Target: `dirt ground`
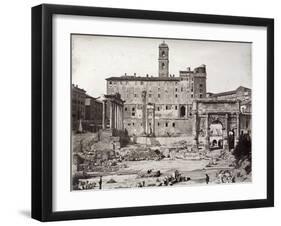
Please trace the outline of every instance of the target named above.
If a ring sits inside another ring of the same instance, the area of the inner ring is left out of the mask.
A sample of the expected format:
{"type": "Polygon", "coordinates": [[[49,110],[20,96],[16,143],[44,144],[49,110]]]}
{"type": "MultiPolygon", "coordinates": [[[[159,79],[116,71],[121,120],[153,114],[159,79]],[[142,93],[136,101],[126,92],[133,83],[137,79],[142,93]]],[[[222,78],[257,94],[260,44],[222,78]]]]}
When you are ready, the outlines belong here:
{"type": "MultiPolygon", "coordinates": [[[[181,176],[188,177],[191,179],[185,182],[179,182],[173,186],[180,185],[206,184],[206,174],[208,174],[210,178],[210,184],[216,183],[216,174],[219,170],[224,169],[229,169],[228,165],[225,165],[221,162],[219,166],[213,167],[206,167],[210,160],[186,160],[178,159],[172,160],[168,159],[164,159],[159,161],[148,160],[140,161],[130,161],[122,162],[122,164],[126,164],[127,168],[122,168],[115,172],[100,174],[98,175],[102,175],[102,189],[124,188],[137,187],[139,183],[144,183],[144,187],[158,186],[159,182],[165,177],[173,175],[176,169],[180,172],[181,176]],[[148,171],[149,170],[160,170],[161,174],[160,177],[140,177],[139,175],[148,171]]],[[[99,185],[100,177],[96,175],[91,178],[83,180],[96,185],[92,189],[99,189],[99,185]]]]}

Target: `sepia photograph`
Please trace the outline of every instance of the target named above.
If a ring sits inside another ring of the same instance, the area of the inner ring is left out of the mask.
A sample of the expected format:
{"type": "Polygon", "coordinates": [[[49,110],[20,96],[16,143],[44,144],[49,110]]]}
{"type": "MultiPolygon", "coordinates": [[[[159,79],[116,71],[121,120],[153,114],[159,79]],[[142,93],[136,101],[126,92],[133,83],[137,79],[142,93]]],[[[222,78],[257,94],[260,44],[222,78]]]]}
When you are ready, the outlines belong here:
{"type": "Polygon", "coordinates": [[[149,187],[156,189],[167,186],[221,186],[231,183],[252,183],[252,156],[251,145],[252,123],[252,42],[241,42],[140,37],[110,36],[90,34],[71,34],[71,159],[72,179],[71,190],[88,190],[97,191],[109,189],[141,189],[149,187]]]}

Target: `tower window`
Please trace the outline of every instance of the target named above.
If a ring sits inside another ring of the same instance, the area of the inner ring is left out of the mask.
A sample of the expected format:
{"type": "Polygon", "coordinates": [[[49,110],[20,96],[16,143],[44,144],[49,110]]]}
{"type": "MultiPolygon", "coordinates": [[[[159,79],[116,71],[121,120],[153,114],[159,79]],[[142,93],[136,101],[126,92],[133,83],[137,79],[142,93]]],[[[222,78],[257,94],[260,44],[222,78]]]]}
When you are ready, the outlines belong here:
{"type": "Polygon", "coordinates": [[[166,55],[164,50],[163,52],[162,50],[162,56],[164,57],[166,55]]]}
{"type": "Polygon", "coordinates": [[[165,63],[162,63],[162,69],[165,69],[165,63]]]}

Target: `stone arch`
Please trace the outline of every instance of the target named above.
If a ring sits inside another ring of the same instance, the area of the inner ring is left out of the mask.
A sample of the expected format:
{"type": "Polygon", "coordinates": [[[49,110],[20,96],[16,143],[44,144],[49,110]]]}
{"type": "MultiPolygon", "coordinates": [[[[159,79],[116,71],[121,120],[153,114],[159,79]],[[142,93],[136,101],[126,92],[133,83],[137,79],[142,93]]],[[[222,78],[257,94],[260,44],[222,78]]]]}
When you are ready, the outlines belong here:
{"type": "Polygon", "coordinates": [[[209,130],[209,138],[210,144],[212,149],[218,149],[223,147],[223,125],[221,121],[217,119],[210,123],[209,130]]]}
{"type": "Polygon", "coordinates": [[[181,106],[180,109],[180,117],[185,117],[186,115],[186,110],[185,106],[181,106]]]}

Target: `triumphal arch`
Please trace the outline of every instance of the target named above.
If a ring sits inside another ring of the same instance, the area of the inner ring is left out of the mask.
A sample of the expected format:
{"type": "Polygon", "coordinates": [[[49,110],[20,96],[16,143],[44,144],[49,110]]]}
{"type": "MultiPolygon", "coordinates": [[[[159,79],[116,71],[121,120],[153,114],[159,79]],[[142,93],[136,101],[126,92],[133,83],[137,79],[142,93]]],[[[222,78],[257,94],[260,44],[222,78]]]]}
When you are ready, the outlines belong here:
{"type": "Polygon", "coordinates": [[[193,128],[194,146],[198,148],[201,147],[205,147],[205,149],[210,149],[211,147],[215,147],[222,148],[226,150],[233,149],[239,138],[240,132],[240,100],[218,100],[202,99],[200,100],[195,100],[192,107],[193,113],[193,121],[194,123],[193,128]]]}

